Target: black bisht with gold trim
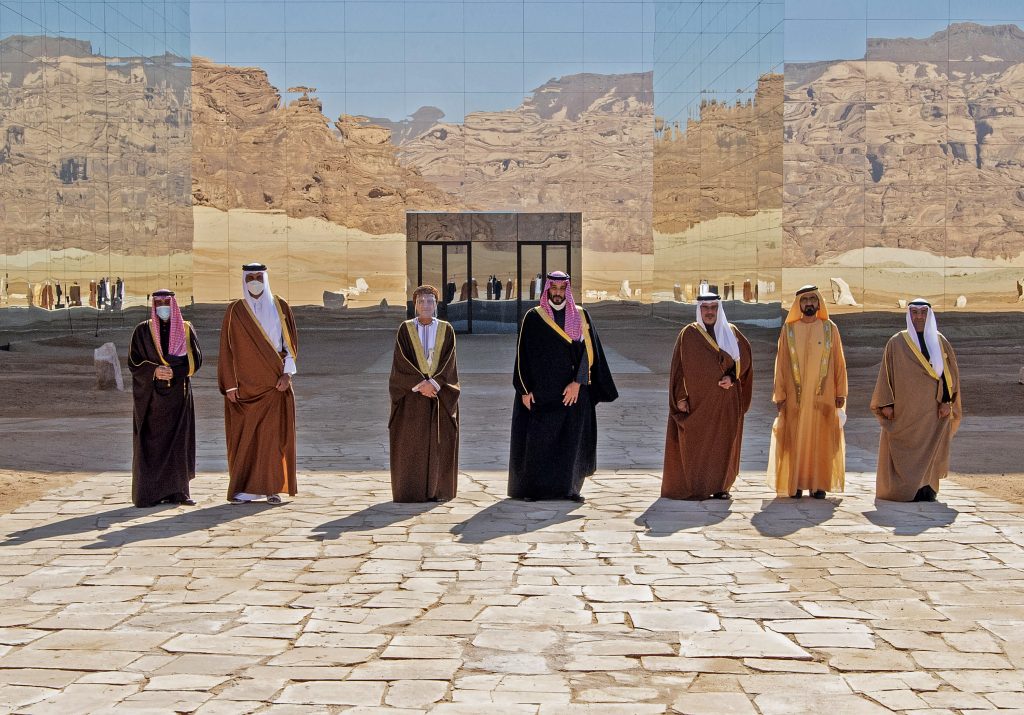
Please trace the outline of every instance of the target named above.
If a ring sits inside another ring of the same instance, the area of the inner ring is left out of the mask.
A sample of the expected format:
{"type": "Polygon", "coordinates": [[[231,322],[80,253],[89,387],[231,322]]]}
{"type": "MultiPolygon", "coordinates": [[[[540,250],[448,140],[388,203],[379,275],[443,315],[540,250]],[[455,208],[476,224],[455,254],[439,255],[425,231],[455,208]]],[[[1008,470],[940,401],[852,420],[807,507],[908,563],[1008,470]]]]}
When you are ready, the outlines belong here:
{"type": "Polygon", "coordinates": [[[596,403],[614,401],[618,395],[600,340],[588,313],[581,307],[585,340],[572,342],[538,307],[528,311],[521,324],[513,380],[516,393],[512,419],[508,495],[513,498],[566,499],[579,495],[585,478],[595,473],[597,436],[596,403]],[[581,385],[577,402],[568,407],[563,404],[563,391],[575,378],[585,354],[590,362],[589,383],[581,385]],[[531,409],[524,407],[521,397],[528,393],[533,393],[534,403],[531,409]]]}

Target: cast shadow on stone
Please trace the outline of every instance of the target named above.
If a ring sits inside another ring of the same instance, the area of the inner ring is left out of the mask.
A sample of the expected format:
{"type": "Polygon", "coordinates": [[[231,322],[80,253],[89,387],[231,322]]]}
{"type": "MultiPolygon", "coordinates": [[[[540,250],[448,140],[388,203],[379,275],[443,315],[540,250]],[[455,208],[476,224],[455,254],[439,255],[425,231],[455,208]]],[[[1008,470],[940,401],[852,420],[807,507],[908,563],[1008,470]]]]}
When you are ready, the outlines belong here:
{"type": "Polygon", "coordinates": [[[96,542],[85,545],[81,548],[93,550],[112,548],[118,548],[140,542],[167,539],[197,532],[203,532],[233,521],[281,507],[260,502],[250,504],[234,505],[226,503],[215,506],[178,512],[168,518],[129,525],[121,529],[111,530],[100,534],[96,542]]]}
{"type": "Polygon", "coordinates": [[[651,537],[668,537],[682,531],[708,527],[726,520],[731,514],[731,501],[710,499],[698,501],[689,501],[658,498],[639,516],[634,520],[635,524],[645,527],[645,535],[651,537]]]}
{"type": "Polygon", "coordinates": [[[763,536],[780,537],[791,535],[803,529],[818,526],[830,520],[834,517],[837,506],[843,502],[841,497],[830,497],[823,499],[816,499],[805,496],[800,499],[783,497],[762,501],[762,508],[750,518],[752,526],[763,536]]]}
{"type": "Polygon", "coordinates": [[[875,511],[862,512],[866,519],[877,526],[893,529],[894,535],[919,535],[931,529],[940,529],[953,524],[959,515],[958,511],[941,502],[897,502],[875,499],[875,511]]]}
{"type": "Polygon", "coordinates": [[[347,533],[367,532],[391,526],[416,517],[442,505],[438,502],[407,503],[383,502],[366,508],[337,520],[321,524],[312,528],[313,534],[307,538],[314,541],[337,540],[347,533]]]}
{"type": "Polygon", "coordinates": [[[559,524],[583,519],[582,514],[570,514],[575,510],[580,508],[581,504],[567,500],[547,500],[532,502],[510,499],[505,499],[488,506],[461,523],[454,526],[449,532],[456,536],[457,543],[467,543],[478,544],[502,537],[528,533],[559,524]]]}
{"type": "Polygon", "coordinates": [[[177,508],[176,505],[169,504],[150,509],[144,509],[133,507],[125,507],[98,513],[86,514],[13,532],[4,536],[0,546],[9,546],[20,545],[50,538],[69,536],[103,530],[121,522],[128,521],[148,515],[157,514],[177,508]]]}

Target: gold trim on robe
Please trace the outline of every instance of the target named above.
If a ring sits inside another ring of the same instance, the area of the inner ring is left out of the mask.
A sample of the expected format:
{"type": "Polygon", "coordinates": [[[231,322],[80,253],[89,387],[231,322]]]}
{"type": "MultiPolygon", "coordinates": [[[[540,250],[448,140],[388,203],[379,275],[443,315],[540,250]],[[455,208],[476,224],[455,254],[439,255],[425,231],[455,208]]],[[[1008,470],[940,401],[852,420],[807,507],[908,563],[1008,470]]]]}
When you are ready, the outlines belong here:
{"type": "MultiPolygon", "coordinates": [[[[591,370],[594,363],[594,352],[590,334],[589,325],[584,312],[581,308],[579,312],[581,320],[581,333],[588,357],[588,364],[591,370]]],[[[572,338],[561,328],[558,325],[550,315],[540,307],[538,306],[532,309],[537,312],[547,325],[551,328],[568,343],[574,342],[572,338]]],[[[590,382],[589,369],[588,371],[588,385],[590,382]]]]}
{"type": "MultiPolygon", "coordinates": [[[[936,380],[941,379],[935,371],[929,360],[925,358],[916,341],[911,338],[909,331],[903,329],[900,333],[910,348],[914,356],[929,375],[936,380]]],[[[946,385],[951,398],[955,396],[950,376],[949,376],[947,356],[943,348],[942,354],[943,366],[943,379],[946,385]]]]}
{"type": "Polygon", "coordinates": [[[437,372],[438,368],[436,361],[439,357],[438,347],[442,345],[448,328],[448,323],[444,321],[438,321],[437,330],[435,338],[435,349],[430,359],[424,354],[423,347],[416,327],[417,319],[413,319],[404,322],[410,334],[417,362],[420,372],[431,378],[437,372]]]}

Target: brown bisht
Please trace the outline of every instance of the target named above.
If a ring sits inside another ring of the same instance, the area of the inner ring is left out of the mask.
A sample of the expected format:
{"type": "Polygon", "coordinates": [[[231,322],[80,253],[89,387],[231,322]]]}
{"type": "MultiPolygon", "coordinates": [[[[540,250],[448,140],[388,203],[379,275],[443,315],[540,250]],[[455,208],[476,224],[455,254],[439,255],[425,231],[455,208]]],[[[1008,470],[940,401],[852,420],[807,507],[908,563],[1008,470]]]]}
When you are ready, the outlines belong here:
{"type": "Polygon", "coordinates": [[[955,355],[951,346],[943,335],[938,336],[943,355],[943,374],[940,378],[907,331],[902,331],[888,340],[870,405],[881,423],[876,485],[877,497],[885,500],[909,502],[914,500],[918,490],[928,485],[938,493],[940,481],[948,473],[950,445],[962,418],[959,371],[955,355]],[[938,418],[938,408],[944,397],[944,386],[950,402],[951,414],[945,418],[938,418]],[[882,416],[881,409],[886,406],[893,406],[894,419],[888,420],[882,416]]]}
{"type": "Polygon", "coordinates": [[[732,326],[740,351],[739,364],[716,343],[714,338],[695,322],[680,330],[674,349],[670,370],[669,407],[661,497],[673,499],[700,500],[718,493],[729,492],[739,472],[744,416],[751,403],[753,378],[750,344],[742,334],[732,326]],[[717,384],[727,374],[734,378],[734,386],[727,390],[717,384]],[[676,403],[683,399],[688,399],[690,412],[682,413],[676,403]]]}
{"type": "Polygon", "coordinates": [[[165,500],[179,502],[189,498],[189,481],[195,477],[195,425],[194,404],[190,378],[202,365],[202,354],[191,323],[185,322],[186,356],[166,355],[167,334],[155,336],[150,320],[135,327],[129,350],[129,366],[133,380],[133,432],[132,501],[137,508],[153,506],[165,500]],[[154,371],[161,366],[170,366],[174,374],[171,380],[154,380],[154,371]]]}
{"type": "Polygon", "coordinates": [[[446,501],[456,497],[459,447],[459,419],[458,402],[461,390],[457,370],[455,332],[449,323],[438,320],[433,359],[429,362],[418,337],[414,319],[403,323],[397,332],[389,387],[391,406],[389,422],[391,481],[394,502],[446,501]],[[426,379],[432,379],[440,387],[435,398],[426,397],[411,389],[426,379]]]}
{"type": "MultiPolygon", "coordinates": [[[[283,392],[277,390],[276,385],[284,370],[284,355],[275,350],[246,299],[232,301],[227,310],[221,329],[218,381],[222,395],[231,387],[238,387],[237,402],[233,403],[225,397],[225,427],[229,473],[228,499],[241,492],[257,494],[297,493],[296,461],[295,402],[292,386],[283,392]]],[[[274,296],[282,327],[282,335],[293,356],[297,356],[297,333],[293,315],[287,303],[274,296]]]]}

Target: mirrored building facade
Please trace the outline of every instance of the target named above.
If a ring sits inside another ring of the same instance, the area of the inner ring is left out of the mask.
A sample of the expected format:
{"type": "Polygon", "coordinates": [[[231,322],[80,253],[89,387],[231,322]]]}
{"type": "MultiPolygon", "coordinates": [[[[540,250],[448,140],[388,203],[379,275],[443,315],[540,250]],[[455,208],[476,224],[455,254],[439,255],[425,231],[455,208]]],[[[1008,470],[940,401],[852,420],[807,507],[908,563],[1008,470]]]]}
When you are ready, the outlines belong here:
{"type": "Polygon", "coordinates": [[[0,5],[0,297],[0,308],[35,308],[49,310],[66,307],[117,308],[141,301],[156,287],[169,287],[188,295],[192,294],[192,216],[190,178],[191,136],[188,2],[77,2],[4,0],[0,5]]]}
{"type": "MultiPolygon", "coordinates": [[[[574,0],[225,0],[89,2],[0,0],[0,223],[3,227],[1,308],[55,308],[46,283],[76,283],[83,307],[122,282],[125,305],[166,284],[198,302],[221,302],[237,296],[239,264],[261,259],[273,270],[275,290],[296,304],[322,304],[329,293],[351,307],[404,303],[413,284],[410,227],[423,215],[545,214],[579,216],[579,274],[573,279],[583,301],[689,302],[703,282],[734,300],[778,304],[804,283],[818,283],[838,310],[898,309],[900,300],[925,295],[941,308],[1015,309],[1024,279],[1024,112],[1018,80],[1024,61],[1024,15],[1013,0],[785,0],[574,0]]],[[[512,264],[491,267],[478,281],[513,271],[512,264]]]]}

